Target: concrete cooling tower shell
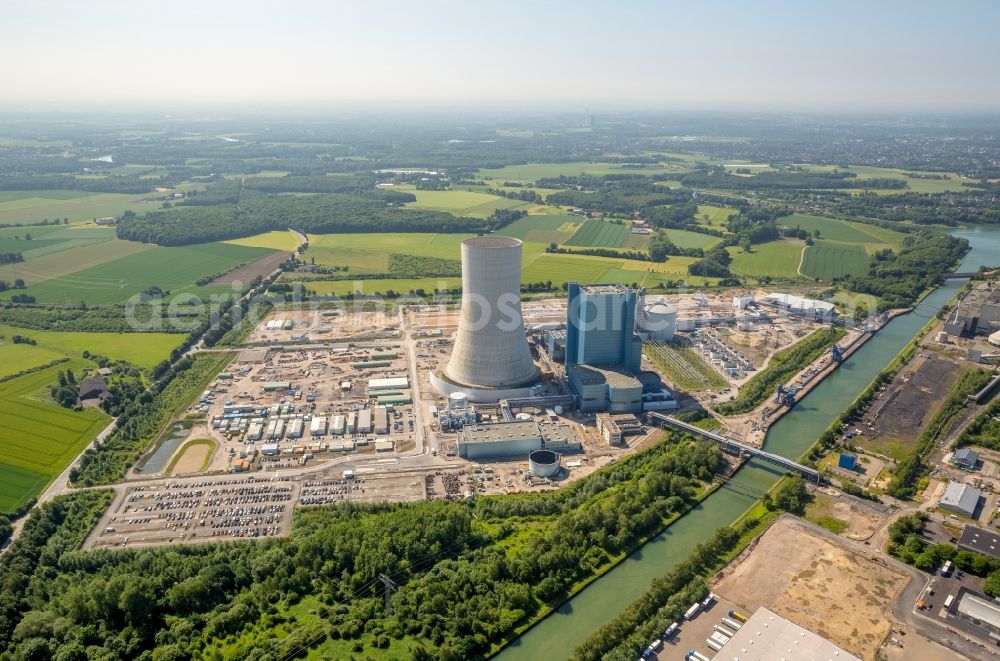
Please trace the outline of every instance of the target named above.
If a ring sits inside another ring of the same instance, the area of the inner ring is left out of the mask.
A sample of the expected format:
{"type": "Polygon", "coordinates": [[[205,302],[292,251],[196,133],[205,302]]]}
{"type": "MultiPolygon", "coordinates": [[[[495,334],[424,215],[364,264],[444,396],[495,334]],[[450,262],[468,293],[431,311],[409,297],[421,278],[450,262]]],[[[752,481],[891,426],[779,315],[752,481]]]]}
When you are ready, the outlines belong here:
{"type": "Polygon", "coordinates": [[[461,249],[463,297],[459,325],[451,358],[445,371],[446,378],[457,384],[502,389],[518,388],[536,381],[540,372],[534,365],[526,337],[520,305],[520,280],[522,257],[522,243],[518,239],[495,236],[481,236],[463,240],[461,249]]]}

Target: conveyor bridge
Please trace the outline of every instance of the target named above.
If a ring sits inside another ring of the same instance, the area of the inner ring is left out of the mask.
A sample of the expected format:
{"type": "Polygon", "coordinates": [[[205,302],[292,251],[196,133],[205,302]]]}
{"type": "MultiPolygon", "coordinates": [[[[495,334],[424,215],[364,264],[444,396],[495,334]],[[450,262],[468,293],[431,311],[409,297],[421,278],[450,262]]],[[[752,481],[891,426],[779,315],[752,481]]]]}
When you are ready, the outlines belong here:
{"type": "Polygon", "coordinates": [[[725,452],[736,455],[747,455],[778,466],[788,471],[797,472],[809,481],[819,484],[821,476],[817,470],[800,464],[782,456],[770,453],[716,433],[705,430],[680,420],[672,416],[654,412],[650,412],[649,417],[670,427],[706,438],[719,443],[725,452]]]}

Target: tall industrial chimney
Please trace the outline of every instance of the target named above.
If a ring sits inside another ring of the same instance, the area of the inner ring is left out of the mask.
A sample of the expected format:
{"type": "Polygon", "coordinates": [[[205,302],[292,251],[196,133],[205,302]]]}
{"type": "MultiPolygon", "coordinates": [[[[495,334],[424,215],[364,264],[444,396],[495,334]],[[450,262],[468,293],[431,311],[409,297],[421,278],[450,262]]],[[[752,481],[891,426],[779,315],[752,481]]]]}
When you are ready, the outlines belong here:
{"type": "Polygon", "coordinates": [[[525,332],[520,305],[520,278],[522,258],[522,241],[513,238],[496,236],[480,236],[463,240],[461,250],[463,296],[459,325],[452,354],[444,375],[458,385],[489,388],[518,388],[536,381],[540,372],[533,363],[525,332]]]}

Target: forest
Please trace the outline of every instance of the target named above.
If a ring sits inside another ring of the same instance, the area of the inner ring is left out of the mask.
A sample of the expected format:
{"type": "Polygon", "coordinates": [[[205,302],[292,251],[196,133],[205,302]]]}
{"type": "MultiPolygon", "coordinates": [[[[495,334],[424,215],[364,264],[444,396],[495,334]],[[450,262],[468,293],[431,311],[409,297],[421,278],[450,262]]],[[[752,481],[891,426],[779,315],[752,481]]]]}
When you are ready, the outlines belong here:
{"type": "Polygon", "coordinates": [[[904,237],[898,253],[890,249],[880,250],[873,256],[868,274],[860,277],[848,275],[843,278],[842,284],[853,291],[875,295],[881,298],[880,306],[884,309],[909,307],[927,290],[941,281],[943,274],[953,269],[961,257],[968,249],[968,241],[928,231],[917,231],[904,237]]]}
{"type": "Polygon", "coordinates": [[[122,217],[116,228],[118,238],[167,246],[175,246],[245,237],[273,230],[294,229],[304,233],[370,232],[395,232],[486,233],[508,224],[521,216],[523,212],[499,209],[486,219],[463,218],[439,211],[395,207],[378,198],[345,194],[277,195],[249,192],[240,196],[240,205],[223,205],[180,207],[149,212],[142,216],[127,214],[122,217]]]}
{"type": "Polygon", "coordinates": [[[157,660],[191,658],[216,641],[235,635],[227,658],[246,659],[268,654],[279,658],[296,647],[345,641],[355,653],[388,645],[388,639],[401,639],[442,659],[465,659],[481,654],[548,603],[557,603],[572,587],[662,528],[663,524],[688,508],[723,461],[717,447],[672,433],[664,441],[558,491],[511,497],[483,497],[473,505],[450,501],[370,505],[350,504],[297,511],[290,538],[151,549],[76,551],[108,501],[103,491],[89,491],[54,500],[32,515],[21,538],[0,560],[0,647],[18,658],[93,659],[146,658],[155,645],[157,660]],[[324,622],[321,627],[297,627],[291,636],[273,636],[273,627],[293,616],[295,605],[306,596],[318,600],[324,622]],[[379,574],[389,575],[399,585],[388,613],[382,602],[379,574]]]}

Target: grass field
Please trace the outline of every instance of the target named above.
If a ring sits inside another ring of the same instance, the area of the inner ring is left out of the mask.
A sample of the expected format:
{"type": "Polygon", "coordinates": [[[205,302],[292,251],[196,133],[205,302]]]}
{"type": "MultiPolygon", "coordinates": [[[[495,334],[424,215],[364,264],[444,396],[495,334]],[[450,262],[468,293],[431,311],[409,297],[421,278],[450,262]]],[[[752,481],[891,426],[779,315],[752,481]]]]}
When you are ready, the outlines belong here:
{"type": "Polygon", "coordinates": [[[695,219],[699,225],[709,226],[722,231],[725,231],[724,225],[730,215],[738,215],[738,211],[735,209],[710,205],[699,205],[695,219]]]}
{"type": "Polygon", "coordinates": [[[405,294],[422,288],[428,294],[432,294],[437,288],[448,289],[461,287],[461,278],[417,278],[415,279],[386,279],[370,280],[312,281],[303,284],[307,290],[312,290],[321,295],[330,295],[343,296],[349,293],[356,293],[364,295],[384,293],[391,290],[405,294]]]}
{"type": "Polygon", "coordinates": [[[296,234],[291,231],[286,230],[284,231],[274,231],[249,237],[224,242],[227,244],[250,247],[263,248],[282,251],[291,253],[296,251],[299,246],[299,240],[296,234]]]}
{"type": "Polygon", "coordinates": [[[528,215],[499,230],[497,234],[517,238],[527,242],[547,245],[551,243],[561,244],[574,234],[581,225],[581,219],[576,216],[561,214],[557,215],[528,215]]]}
{"type": "MultiPolygon", "coordinates": [[[[114,359],[122,359],[143,368],[151,368],[168,357],[173,349],[180,345],[186,336],[182,333],[141,333],[73,332],[38,330],[29,329],[0,324],[0,336],[5,344],[14,334],[32,338],[37,341],[37,346],[25,345],[10,345],[15,351],[27,348],[42,350],[54,355],[46,360],[40,360],[35,364],[41,364],[58,357],[79,358],[84,350],[114,359]]],[[[0,365],[1,376],[6,365],[0,365]]]]}
{"type": "Polygon", "coordinates": [[[806,247],[802,259],[801,273],[807,277],[828,281],[848,274],[855,275],[862,275],[867,273],[871,258],[863,246],[819,240],[814,245],[806,247]]]}
{"type": "MultiPolygon", "coordinates": [[[[536,206],[534,203],[508,199],[485,193],[458,190],[438,191],[408,190],[417,197],[416,201],[405,205],[410,208],[430,209],[444,211],[460,216],[478,218],[485,218],[498,209],[518,209],[527,211],[536,206]]],[[[399,190],[407,190],[402,185],[399,190]]]]}
{"type": "Polygon", "coordinates": [[[667,235],[674,244],[680,248],[697,248],[708,249],[720,243],[723,240],[714,236],[684,230],[670,229],[665,229],[667,235]]]}
{"type": "Polygon", "coordinates": [[[624,246],[629,238],[630,232],[628,225],[608,222],[597,219],[587,219],[579,229],[569,239],[564,242],[565,246],[602,247],[619,248],[624,246]]]}
{"type": "Polygon", "coordinates": [[[799,278],[798,269],[803,247],[803,243],[799,241],[785,241],[771,242],[753,246],[752,253],[743,253],[739,248],[729,248],[732,257],[731,270],[734,275],[741,276],[783,278],[799,278]]]}
{"type": "Polygon", "coordinates": [[[36,222],[46,219],[69,218],[70,222],[90,221],[94,218],[106,216],[117,216],[127,209],[140,210],[145,205],[139,201],[141,196],[126,194],[104,193],[92,193],[64,190],[41,190],[37,191],[0,191],[0,225],[36,222]]]}
{"type": "Polygon", "coordinates": [[[658,174],[677,171],[682,168],[672,165],[653,165],[635,168],[608,163],[570,162],[572,163],[531,163],[523,165],[513,165],[497,169],[480,169],[478,176],[485,179],[492,179],[532,183],[541,178],[556,177],[561,175],[572,176],[578,176],[585,173],[595,175],[632,173],[630,174],[658,174]]]}
{"type": "Polygon", "coordinates": [[[876,244],[897,244],[901,241],[903,234],[872,226],[829,218],[806,214],[794,214],[778,219],[777,224],[792,228],[798,227],[811,233],[819,229],[821,239],[865,245],[876,244]]]}
{"type": "Polygon", "coordinates": [[[42,255],[17,264],[0,266],[0,279],[11,281],[18,278],[23,278],[29,286],[76,273],[128,256],[153,250],[154,245],[111,239],[104,241],[87,243],[86,245],[75,245],[63,250],[42,255]]]}
{"type": "Polygon", "coordinates": [[[154,285],[174,294],[185,292],[205,297],[230,291],[228,287],[196,287],[195,281],[254,260],[269,253],[266,249],[232,245],[223,243],[209,243],[183,247],[156,247],[53,278],[37,284],[29,284],[25,292],[36,297],[39,303],[61,304],[68,300],[74,303],[84,301],[88,304],[102,305],[122,303],[154,285]]]}
{"type": "Polygon", "coordinates": [[[62,358],[64,353],[40,346],[35,346],[27,344],[14,344],[9,337],[0,337],[0,348],[3,354],[3,360],[0,364],[0,378],[13,374],[62,358]]]}
{"type": "Polygon", "coordinates": [[[37,494],[105,427],[109,419],[103,412],[92,408],[78,413],[45,401],[47,387],[56,381],[57,372],[68,367],[80,370],[83,361],[75,361],[0,383],[0,455],[0,511],[10,511],[37,494]]]}

